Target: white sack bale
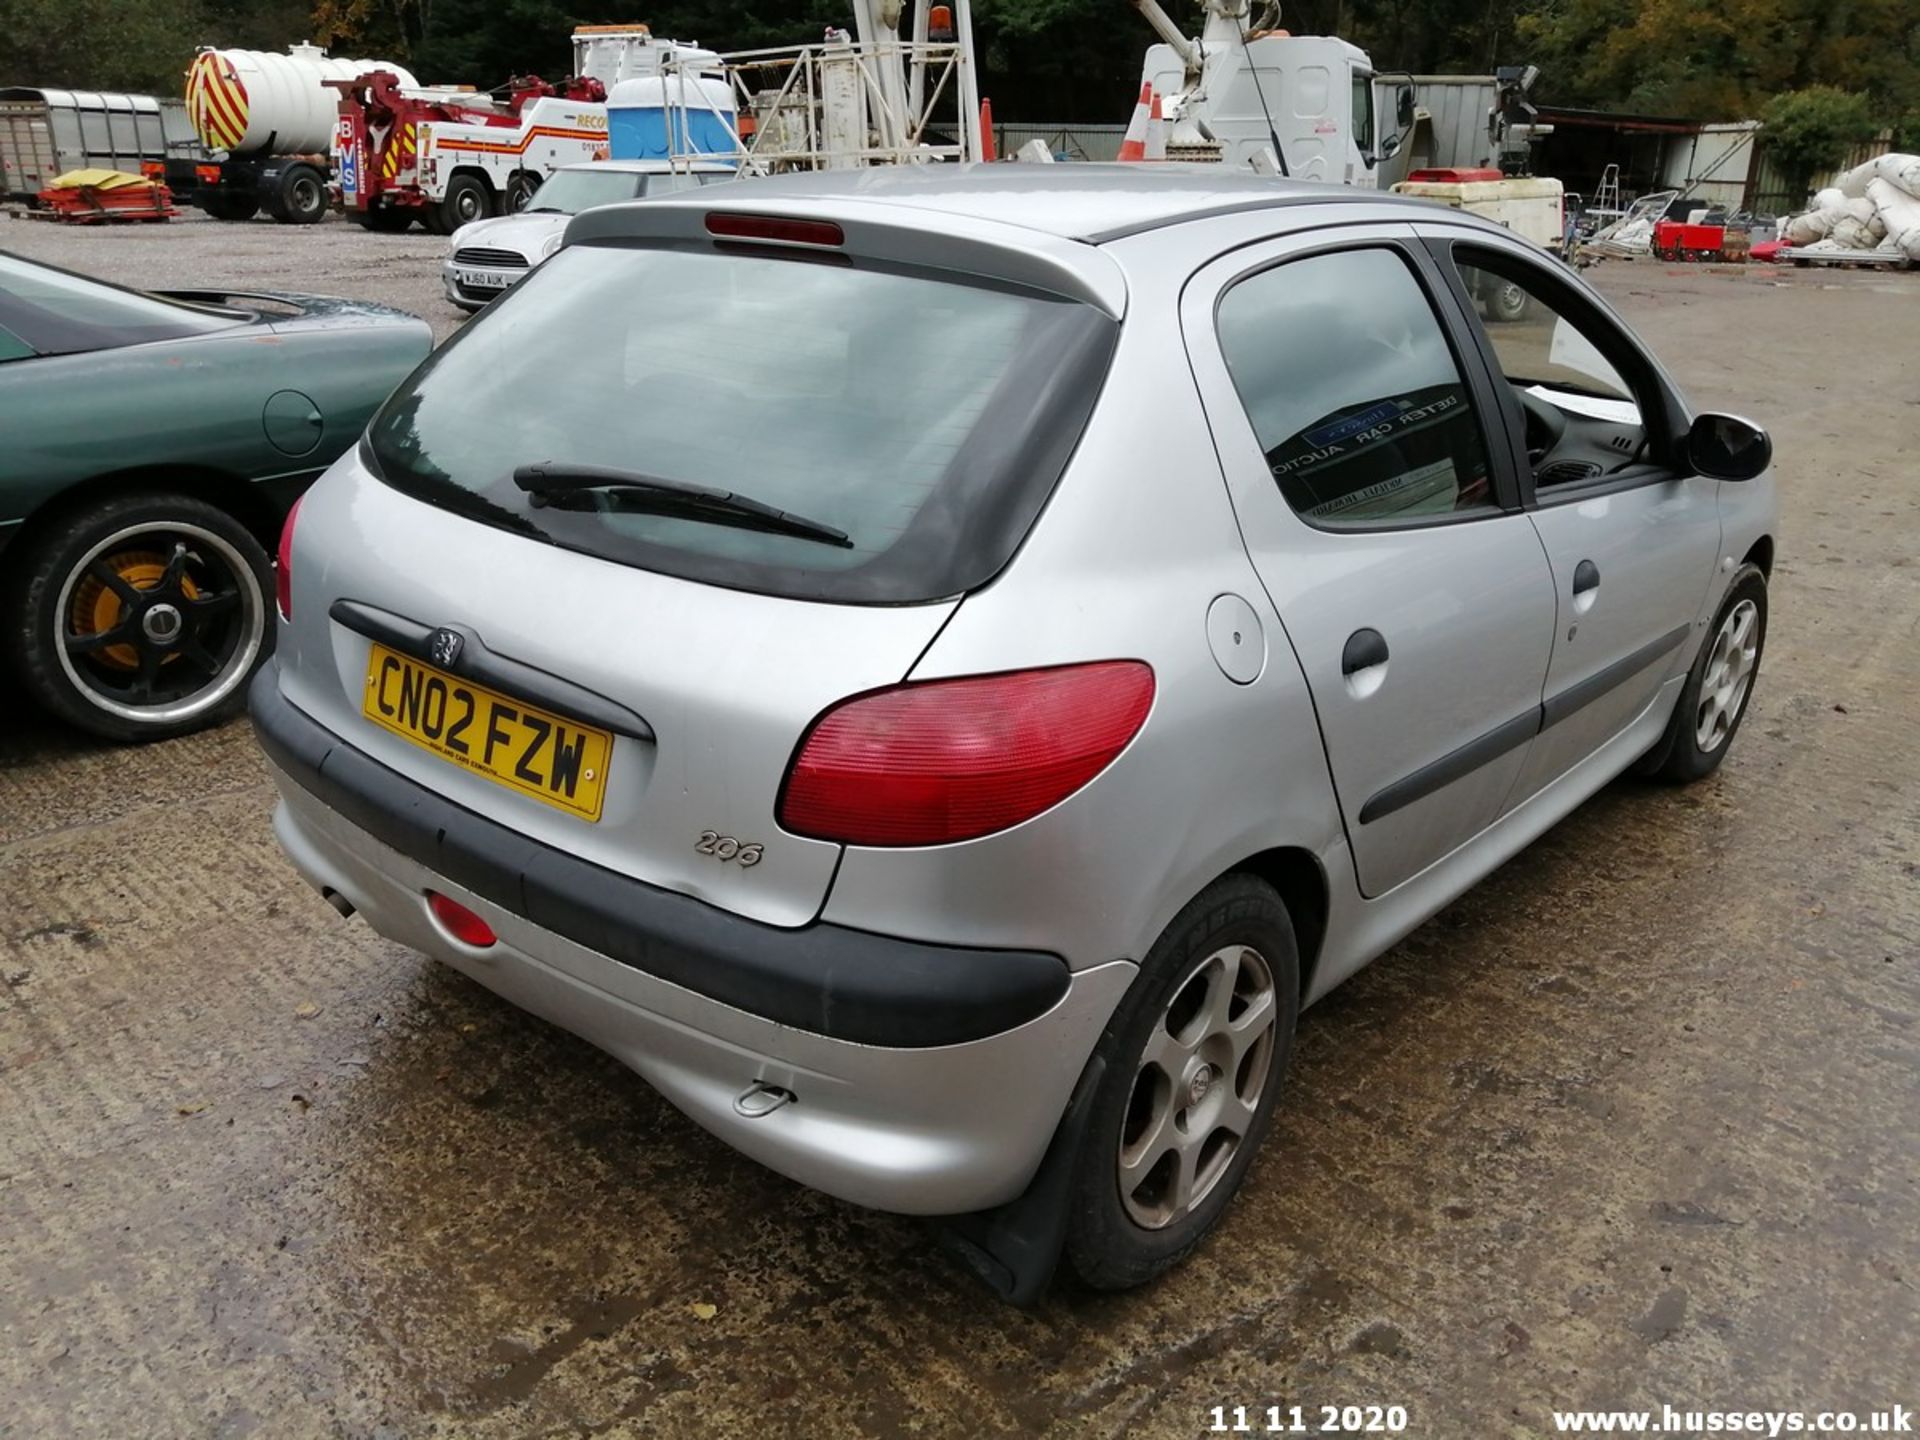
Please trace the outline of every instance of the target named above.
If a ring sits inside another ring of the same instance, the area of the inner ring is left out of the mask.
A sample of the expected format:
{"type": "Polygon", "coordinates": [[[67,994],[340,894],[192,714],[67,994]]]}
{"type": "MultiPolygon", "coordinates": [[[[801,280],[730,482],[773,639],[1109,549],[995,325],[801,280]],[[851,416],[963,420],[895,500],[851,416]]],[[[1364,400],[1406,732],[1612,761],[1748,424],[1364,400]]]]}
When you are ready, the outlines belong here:
{"type": "Polygon", "coordinates": [[[1879,157],[1872,163],[1876,177],[1889,183],[1915,197],[1920,197],[1920,155],[1890,153],[1879,157]]]}
{"type": "Polygon", "coordinates": [[[1832,209],[1817,209],[1792,218],[1785,223],[1783,234],[1795,246],[1807,245],[1825,239],[1845,212],[1837,207],[1832,209]]]}
{"type": "Polygon", "coordinates": [[[1920,197],[1887,179],[1877,176],[1868,183],[1869,196],[1875,203],[1886,230],[1886,245],[1914,259],[1920,259],[1920,197]]]}
{"type": "Polygon", "coordinates": [[[1865,196],[1868,181],[1877,176],[1876,161],[1869,161],[1845,172],[1836,179],[1832,188],[1838,189],[1849,199],[1865,196]]]}
{"type": "MultiPolygon", "coordinates": [[[[1882,237],[1871,234],[1871,222],[1862,220],[1851,214],[1843,214],[1831,230],[1828,238],[1836,245],[1851,249],[1865,250],[1874,248],[1882,237]]],[[[1880,234],[1884,235],[1884,226],[1880,234]]]]}
{"type": "Polygon", "coordinates": [[[1837,209],[1844,205],[1849,197],[1837,187],[1828,187],[1820,190],[1813,197],[1812,209],[1816,210],[1837,209]]]}

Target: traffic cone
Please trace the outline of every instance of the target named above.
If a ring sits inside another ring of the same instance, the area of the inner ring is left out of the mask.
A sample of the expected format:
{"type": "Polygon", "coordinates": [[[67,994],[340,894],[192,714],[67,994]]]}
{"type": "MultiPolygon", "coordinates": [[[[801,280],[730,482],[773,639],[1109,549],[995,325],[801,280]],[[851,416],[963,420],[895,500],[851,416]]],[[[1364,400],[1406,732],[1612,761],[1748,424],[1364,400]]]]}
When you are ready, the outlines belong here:
{"type": "Polygon", "coordinates": [[[990,98],[983,98],[980,103],[981,123],[981,153],[978,158],[983,162],[992,162],[997,160],[995,135],[990,98]]]}
{"type": "Polygon", "coordinates": [[[1167,157],[1167,141],[1168,123],[1163,115],[1161,98],[1156,91],[1152,98],[1143,159],[1147,161],[1164,161],[1167,157]]]}
{"type": "Polygon", "coordinates": [[[1153,100],[1153,89],[1150,83],[1142,83],[1139,99],[1130,121],[1117,158],[1120,162],[1136,162],[1144,159],[1151,107],[1153,100]]]}

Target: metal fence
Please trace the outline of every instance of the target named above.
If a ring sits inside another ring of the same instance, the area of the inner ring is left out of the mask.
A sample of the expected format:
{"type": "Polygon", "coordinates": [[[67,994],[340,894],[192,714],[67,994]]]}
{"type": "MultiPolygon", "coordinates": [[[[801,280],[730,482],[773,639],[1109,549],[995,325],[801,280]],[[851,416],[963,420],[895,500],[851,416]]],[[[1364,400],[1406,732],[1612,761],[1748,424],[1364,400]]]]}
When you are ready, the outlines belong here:
{"type": "Polygon", "coordinates": [[[1815,175],[1806,193],[1795,193],[1788,177],[1767,152],[1763,134],[1750,182],[1748,208],[1760,214],[1794,214],[1806,209],[1812,193],[1829,185],[1842,173],[1890,151],[1892,147],[1892,131],[1884,130],[1876,137],[1853,147],[1835,169],[1815,175]]]}

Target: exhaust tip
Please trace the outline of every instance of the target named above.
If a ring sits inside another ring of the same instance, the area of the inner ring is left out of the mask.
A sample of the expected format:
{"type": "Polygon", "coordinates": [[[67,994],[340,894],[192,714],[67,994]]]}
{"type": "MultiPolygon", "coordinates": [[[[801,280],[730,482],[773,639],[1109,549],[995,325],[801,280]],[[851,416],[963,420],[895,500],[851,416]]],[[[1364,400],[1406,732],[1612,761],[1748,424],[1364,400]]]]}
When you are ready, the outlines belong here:
{"type": "Polygon", "coordinates": [[[322,887],[320,894],[343,918],[352,918],[356,912],[356,907],[344,895],[330,887],[322,887]]]}

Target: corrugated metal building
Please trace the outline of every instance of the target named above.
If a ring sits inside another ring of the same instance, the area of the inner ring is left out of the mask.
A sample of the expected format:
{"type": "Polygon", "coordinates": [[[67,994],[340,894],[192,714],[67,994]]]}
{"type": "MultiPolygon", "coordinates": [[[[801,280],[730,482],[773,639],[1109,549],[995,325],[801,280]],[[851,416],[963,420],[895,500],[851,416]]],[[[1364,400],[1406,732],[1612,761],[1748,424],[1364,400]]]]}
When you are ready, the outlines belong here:
{"type": "Polygon", "coordinates": [[[1796,213],[1806,208],[1812,193],[1829,185],[1842,173],[1890,151],[1893,139],[1891,130],[1884,130],[1874,139],[1854,145],[1836,168],[1814,175],[1806,195],[1794,193],[1786,175],[1772,160],[1762,143],[1750,180],[1750,207],[1757,212],[1781,214],[1796,213]]]}
{"type": "Polygon", "coordinates": [[[1760,125],[1756,120],[1702,125],[1690,135],[1675,135],[1668,139],[1656,187],[1682,190],[1701,205],[1733,212],[1746,208],[1760,125]]]}
{"type": "Polygon", "coordinates": [[[1488,135],[1488,122],[1498,94],[1495,78],[1489,75],[1415,75],[1413,79],[1416,109],[1414,129],[1398,154],[1380,165],[1378,183],[1381,189],[1402,181],[1415,168],[1478,167],[1490,163],[1492,148],[1488,135]]]}

